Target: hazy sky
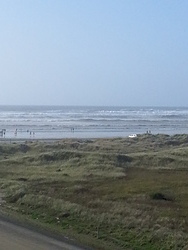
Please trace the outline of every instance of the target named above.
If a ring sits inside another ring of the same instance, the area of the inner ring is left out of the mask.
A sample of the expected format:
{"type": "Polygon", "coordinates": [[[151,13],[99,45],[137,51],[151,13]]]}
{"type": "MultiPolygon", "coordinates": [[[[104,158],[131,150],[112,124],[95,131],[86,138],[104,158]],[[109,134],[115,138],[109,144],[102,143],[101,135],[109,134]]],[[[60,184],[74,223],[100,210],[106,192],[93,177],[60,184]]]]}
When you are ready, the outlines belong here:
{"type": "Polygon", "coordinates": [[[19,105],[25,104],[30,105],[109,105],[132,106],[188,106],[188,0],[182,0],[0,0],[0,104],[19,105]]]}

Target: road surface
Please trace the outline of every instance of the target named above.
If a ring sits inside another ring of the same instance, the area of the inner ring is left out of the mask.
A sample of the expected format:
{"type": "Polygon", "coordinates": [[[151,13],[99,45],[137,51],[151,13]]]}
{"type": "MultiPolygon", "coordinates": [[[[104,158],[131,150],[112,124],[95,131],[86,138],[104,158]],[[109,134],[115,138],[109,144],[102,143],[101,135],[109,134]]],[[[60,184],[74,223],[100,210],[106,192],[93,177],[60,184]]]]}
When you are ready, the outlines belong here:
{"type": "Polygon", "coordinates": [[[61,241],[48,236],[30,229],[23,227],[12,222],[5,220],[7,219],[0,218],[0,250],[82,250],[84,249],[70,244],[66,242],[61,241]]]}

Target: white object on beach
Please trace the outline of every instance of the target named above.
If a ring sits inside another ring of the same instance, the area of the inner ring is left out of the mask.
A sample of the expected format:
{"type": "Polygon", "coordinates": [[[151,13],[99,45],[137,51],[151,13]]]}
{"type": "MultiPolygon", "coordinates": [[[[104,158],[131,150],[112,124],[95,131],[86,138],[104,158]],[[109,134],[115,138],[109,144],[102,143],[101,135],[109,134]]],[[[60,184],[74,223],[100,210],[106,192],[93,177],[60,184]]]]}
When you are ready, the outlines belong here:
{"type": "Polygon", "coordinates": [[[137,137],[137,134],[133,134],[129,135],[129,138],[133,138],[137,137]]]}

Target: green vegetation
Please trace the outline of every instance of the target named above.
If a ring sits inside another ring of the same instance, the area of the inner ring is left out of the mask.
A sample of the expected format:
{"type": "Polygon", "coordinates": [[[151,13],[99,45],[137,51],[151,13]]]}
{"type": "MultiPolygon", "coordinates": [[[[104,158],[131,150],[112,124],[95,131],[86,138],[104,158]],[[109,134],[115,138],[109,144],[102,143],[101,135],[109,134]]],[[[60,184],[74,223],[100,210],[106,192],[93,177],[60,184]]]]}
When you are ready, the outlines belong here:
{"type": "Polygon", "coordinates": [[[44,226],[78,241],[95,249],[132,249],[136,250],[143,249],[153,250],[164,249],[188,249],[188,135],[141,135],[136,138],[122,138],[89,140],[67,139],[53,143],[41,142],[30,142],[0,145],[0,192],[4,194],[5,202],[0,209],[19,214],[44,226]]]}

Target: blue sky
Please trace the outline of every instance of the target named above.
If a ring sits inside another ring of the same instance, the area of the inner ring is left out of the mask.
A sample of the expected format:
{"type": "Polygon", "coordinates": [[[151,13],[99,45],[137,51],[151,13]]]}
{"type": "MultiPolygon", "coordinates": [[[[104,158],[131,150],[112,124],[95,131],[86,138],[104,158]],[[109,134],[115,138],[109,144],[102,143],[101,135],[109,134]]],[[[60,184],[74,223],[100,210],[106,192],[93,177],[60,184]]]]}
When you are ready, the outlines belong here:
{"type": "Polygon", "coordinates": [[[0,0],[0,104],[11,105],[105,105],[132,106],[188,106],[188,72],[187,68],[188,56],[188,0],[182,0],[44,0],[0,0]]]}

